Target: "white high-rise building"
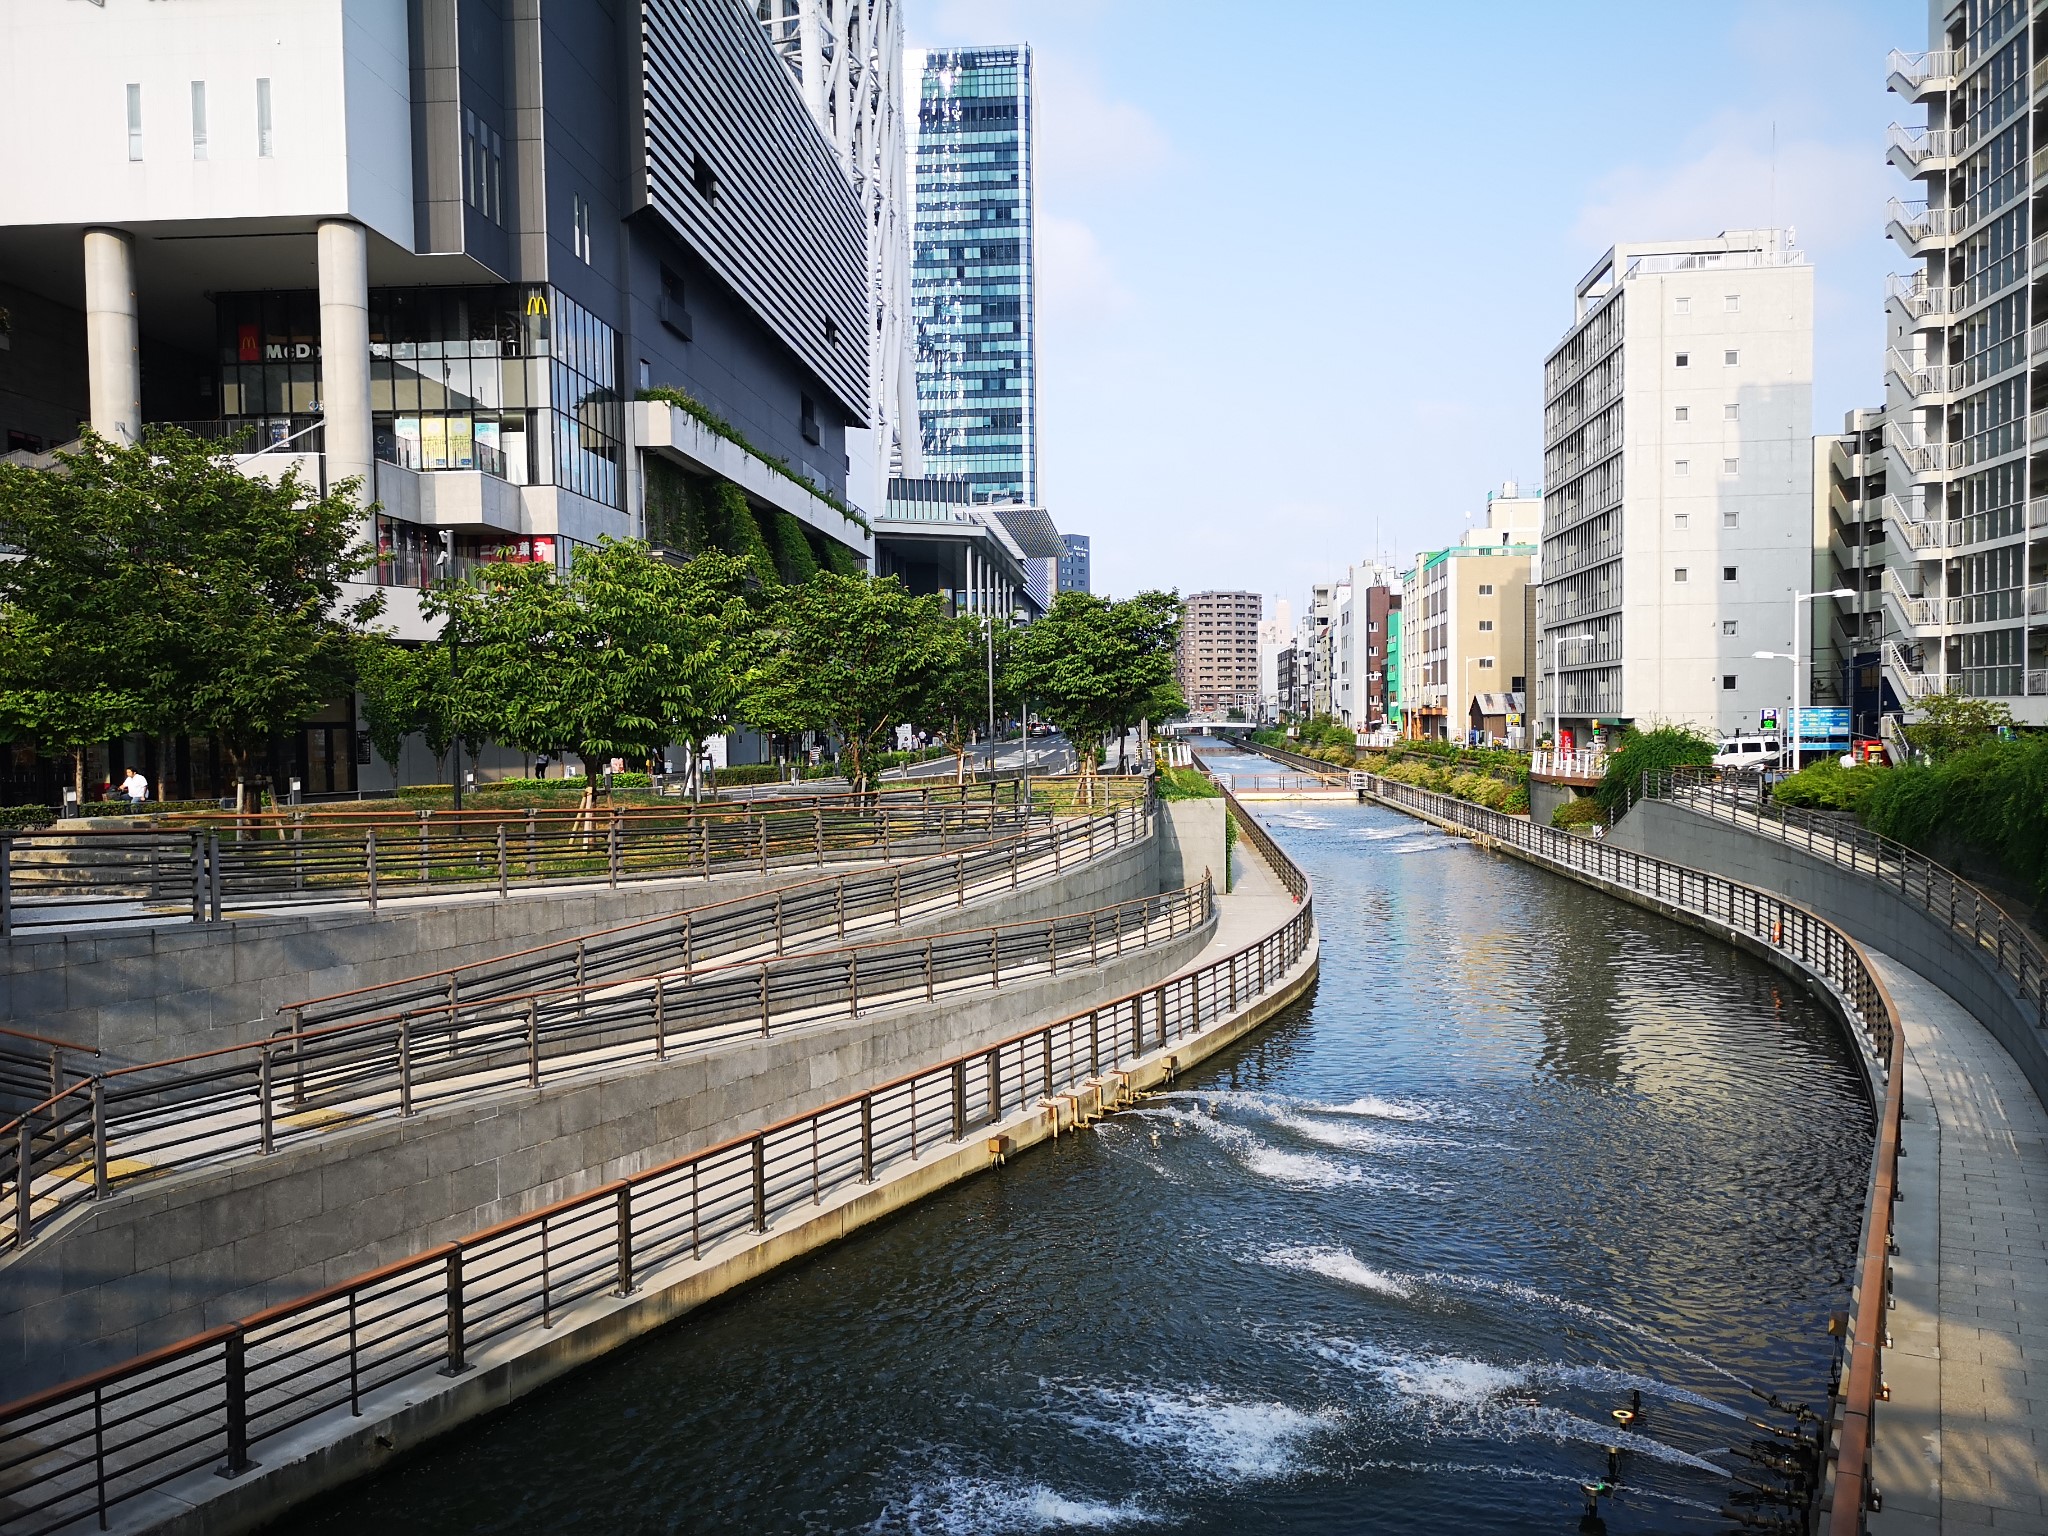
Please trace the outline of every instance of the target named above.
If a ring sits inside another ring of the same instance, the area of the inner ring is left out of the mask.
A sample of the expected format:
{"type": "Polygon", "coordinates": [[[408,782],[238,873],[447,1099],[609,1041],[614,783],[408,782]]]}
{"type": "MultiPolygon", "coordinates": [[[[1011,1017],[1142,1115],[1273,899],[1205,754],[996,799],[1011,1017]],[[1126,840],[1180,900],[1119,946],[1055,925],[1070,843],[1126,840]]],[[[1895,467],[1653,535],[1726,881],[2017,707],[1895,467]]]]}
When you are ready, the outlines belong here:
{"type": "Polygon", "coordinates": [[[1715,734],[1756,728],[1761,710],[1784,708],[1792,686],[1788,661],[1754,659],[1757,650],[1792,653],[1795,594],[1812,590],[1812,272],[1786,230],[1747,230],[1696,241],[1617,245],[1600,258],[1576,288],[1574,323],[1545,363],[1545,484],[1534,714],[1546,731],[1555,718],[1584,746],[1595,732],[1625,725],[1684,724],[1715,734]]]}
{"type": "Polygon", "coordinates": [[[1272,616],[1260,620],[1257,635],[1260,688],[1261,722],[1270,723],[1278,720],[1281,706],[1280,655],[1291,644],[1293,629],[1292,603],[1284,597],[1274,597],[1270,604],[1272,616]]]}
{"type": "Polygon", "coordinates": [[[756,0],[756,13],[774,46],[794,72],[812,115],[835,148],[859,198],[868,243],[870,424],[863,434],[848,433],[849,487],[855,502],[871,514],[885,511],[889,477],[919,478],[924,474],[916,392],[915,337],[909,318],[911,208],[906,187],[906,141],[902,87],[904,52],[898,0],[756,0]]]}
{"type": "MultiPolygon", "coordinates": [[[[1922,198],[1890,202],[1887,234],[1920,269],[1888,281],[1882,499],[1885,556],[1879,584],[1882,633],[1858,638],[1879,663],[1888,711],[1913,710],[1928,693],[1945,690],[2000,700],[2024,723],[2048,725],[2048,502],[2038,495],[2048,455],[2048,417],[2038,383],[2029,400],[2028,370],[2042,358],[2041,319],[2029,311],[2029,281],[2041,272],[2040,228],[2028,202],[2044,183],[2032,117],[2031,7],[1981,0],[1930,7],[1929,52],[1889,57],[1889,89],[1926,110],[1926,128],[1890,129],[1887,160],[1924,186],[1922,198]]],[[[1848,624],[1855,606],[1844,602],[1840,621],[1848,624]]]]}

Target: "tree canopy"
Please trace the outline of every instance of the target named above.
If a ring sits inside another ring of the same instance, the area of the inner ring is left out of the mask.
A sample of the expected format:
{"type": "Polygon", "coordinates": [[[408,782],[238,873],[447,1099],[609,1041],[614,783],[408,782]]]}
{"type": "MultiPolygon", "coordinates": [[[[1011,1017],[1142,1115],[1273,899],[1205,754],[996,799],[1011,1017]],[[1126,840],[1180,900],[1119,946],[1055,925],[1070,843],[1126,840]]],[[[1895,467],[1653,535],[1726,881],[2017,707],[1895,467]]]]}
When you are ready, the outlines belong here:
{"type": "Polygon", "coordinates": [[[1122,602],[1072,590],[1058,595],[1048,615],[1017,633],[1011,666],[1013,686],[1033,698],[1041,712],[1069,737],[1086,771],[1092,771],[1096,744],[1111,733],[1120,736],[1143,718],[1164,718],[1186,709],[1174,676],[1182,605],[1176,593],[1148,591],[1122,602]]]}

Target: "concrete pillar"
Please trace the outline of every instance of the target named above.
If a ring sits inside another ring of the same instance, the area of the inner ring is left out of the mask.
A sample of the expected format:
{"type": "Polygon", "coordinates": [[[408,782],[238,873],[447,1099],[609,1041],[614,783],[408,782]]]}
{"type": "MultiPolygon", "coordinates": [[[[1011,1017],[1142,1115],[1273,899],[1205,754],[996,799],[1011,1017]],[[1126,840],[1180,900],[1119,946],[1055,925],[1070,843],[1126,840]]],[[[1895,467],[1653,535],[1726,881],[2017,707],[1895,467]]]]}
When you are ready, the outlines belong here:
{"type": "Polygon", "coordinates": [[[321,348],[321,401],[323,412],[326,481],[329,486],[352,476],[360,481],[359,501],[366,504],[375,498],[367,306],[367,233],[363,226],[350,219],[321,220],[317,231],[321,348]]]}
{"type": "Polygon", "coordinates": [[[88,229],[83,237],[90,414],[92,429],[119,444],[135,444],[141,436],[139,333],[132,236],[120,230],[88,229]]]}

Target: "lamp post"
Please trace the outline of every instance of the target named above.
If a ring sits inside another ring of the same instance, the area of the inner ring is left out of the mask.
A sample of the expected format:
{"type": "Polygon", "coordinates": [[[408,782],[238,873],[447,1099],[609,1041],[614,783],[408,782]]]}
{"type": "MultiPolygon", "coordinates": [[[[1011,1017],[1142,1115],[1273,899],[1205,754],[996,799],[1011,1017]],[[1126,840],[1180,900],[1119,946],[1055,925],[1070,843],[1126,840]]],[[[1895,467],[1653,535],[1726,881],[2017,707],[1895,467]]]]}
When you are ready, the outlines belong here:
{"type": "Polygon", "coordinates": [[[1788,723],[1790,734],[1785,737],[1792,771],[1799,771],[1801,732],[1800,701],[1803,679],[1801,640],[1800,604],[1822,598],[1845,598],[1857,595],[1853,589],[1838,588],[1829,590],[1794,594],[1792,601],[1792,648],[1793,675],[1791,693],[1791,718],[1788,723]]]}

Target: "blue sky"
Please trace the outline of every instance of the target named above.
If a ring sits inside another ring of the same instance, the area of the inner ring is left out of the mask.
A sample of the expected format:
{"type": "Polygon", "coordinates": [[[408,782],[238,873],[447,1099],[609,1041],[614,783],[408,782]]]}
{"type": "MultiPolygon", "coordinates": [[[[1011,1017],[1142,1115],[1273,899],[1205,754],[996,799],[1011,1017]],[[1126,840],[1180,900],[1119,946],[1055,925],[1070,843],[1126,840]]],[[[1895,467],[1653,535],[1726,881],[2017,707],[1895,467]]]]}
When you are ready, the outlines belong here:
{"type": "Polygon", "coordinates": [[[1881,401],[1882,277],[1908,266],[1883,235],[1884,199],[1910,190],[1883,162],[1884,127],[1923,116],[1883,88],[1886,51],[1925,47],[1926,8],[1915,0],[1618,6],[1538,0],[1438,8],[1300,0],[1283,7],[1190,0],[906,0],[911,45],[1029,41],[1039,72],[1040,391],[1044,498],[1060,527],[1093,535],[1096,590],[1249,588],[1297,599],[1313,579],[1381,550],[1397,560],[1455,539],[1500,480],[1540,478],[1540,360],[1568,323],[1572,284],[1613,241],[1682,238],[1771,222],[1792,224],[1816,271],[1816,428],[1838,431],[1845,409],[1881,401]]]}

